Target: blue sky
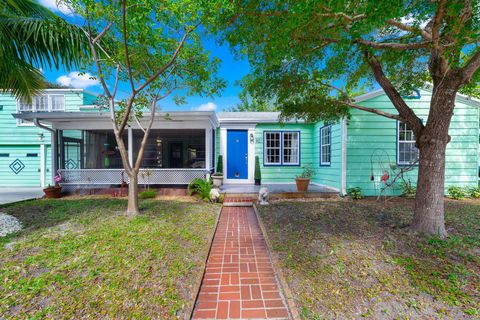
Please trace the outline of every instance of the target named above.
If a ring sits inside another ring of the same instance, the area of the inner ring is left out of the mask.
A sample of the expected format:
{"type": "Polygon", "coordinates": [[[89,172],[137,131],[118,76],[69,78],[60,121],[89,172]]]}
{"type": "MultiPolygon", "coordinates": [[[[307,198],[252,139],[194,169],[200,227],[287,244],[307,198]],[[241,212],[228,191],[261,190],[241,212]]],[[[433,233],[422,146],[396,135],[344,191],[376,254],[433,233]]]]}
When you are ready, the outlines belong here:
{"type": "MultiPolygon", "coordinates": [[[[211,52],[213,56],[220,58],[222,62],[217,74],[227,82],[227,86],[220,96],[212,98],[196,96],[191,97],[187,97],[187,104],[178,106],[173,102],[171,97],[164,100],[159,103],[161,109],[166,111],[177,110],[194,110],[198,109],[207,110],[220,110],[229,108],[237,104],[239,100],[238,94],[241,90],[240,86],[234,85],[236,81],[241,79],[248,74],[250,68],[247,59],[236,60],[227,45],[220,46],[212,40],[205,39],[205,48],[211,52]]],[[[78,75],[79,70],[62,70],[42,70],[45,76],[51,83],[58,83],[78,88],[82,88],[93,93],[102,93],[103,91],[97,81],[89,79],[88,75],[82,76],[78,75]]],[[[38,2],[62,15],[61,10],[59,11],[56,5],[56,0],[38,0],[38,2]]],[[[119,98],[128,93],[128,87],[126,83],[119,87],[119,98]]]]}

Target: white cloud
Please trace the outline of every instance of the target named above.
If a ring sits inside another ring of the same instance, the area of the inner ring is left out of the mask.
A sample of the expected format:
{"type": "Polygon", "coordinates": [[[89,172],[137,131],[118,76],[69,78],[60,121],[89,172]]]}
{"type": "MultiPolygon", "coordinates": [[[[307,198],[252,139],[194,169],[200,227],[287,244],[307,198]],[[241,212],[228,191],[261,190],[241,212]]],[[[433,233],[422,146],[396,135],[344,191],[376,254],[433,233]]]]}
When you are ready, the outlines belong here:
{"type": "Polygon", "coordinates": [[[57,4],[57,0],[38,0],[39,3],[44,6],[54,11],[58,11],[66,15],[71,14],[73,14],[73,12],[69,7],[64,4],[57,4]]]}
{"type": "Polygon", "coordinates": [[[93,77],[90,73],[85,73],[81,75],[80,75],[78,71],[74,71],[76,72],[71,72],[67,75],[64,75],[57,78],[56,81],[58,84],[70,87],[84,89],[91,86],[95,86],[99,84],[99,81],[93,77]]]}
{"type": "Polygon", "coordinates": [[[207,102],[209,103],[202,104],[196,109],[199,111],[216,111],[218,107],[217,106],[216,104],[212,102],[207,102]]]}

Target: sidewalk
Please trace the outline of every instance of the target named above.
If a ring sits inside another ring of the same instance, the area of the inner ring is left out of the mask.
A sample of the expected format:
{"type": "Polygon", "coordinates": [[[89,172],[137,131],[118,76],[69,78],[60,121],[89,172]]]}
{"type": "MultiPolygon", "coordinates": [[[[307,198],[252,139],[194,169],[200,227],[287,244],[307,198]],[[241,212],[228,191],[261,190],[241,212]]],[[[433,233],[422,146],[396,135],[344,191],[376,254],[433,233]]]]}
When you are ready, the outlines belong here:
{"type": "Polygon", "coordinates": [[[193,319],[288,319],[288,313],[285,301],[279,288],[264,238],[252,207],[223,207],[207,264],[206,269],[194,311],[193,319]]]}

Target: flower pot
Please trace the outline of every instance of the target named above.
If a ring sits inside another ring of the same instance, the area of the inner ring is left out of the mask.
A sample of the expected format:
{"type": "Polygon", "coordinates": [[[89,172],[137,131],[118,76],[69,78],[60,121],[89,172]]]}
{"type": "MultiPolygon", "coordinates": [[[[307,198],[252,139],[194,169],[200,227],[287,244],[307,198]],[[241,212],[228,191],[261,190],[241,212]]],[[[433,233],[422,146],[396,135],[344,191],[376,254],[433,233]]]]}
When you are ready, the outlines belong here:
{"type": "Polygon", "coordinates": [[[296,185],[297,187],[297,191],[300,192],[306,192],[308,191],[308,187],[310,182],[310,179],[308,178],[295,178],[296,185]]]}
{"type": "Polygon", "coordinates": [[[222,185],[223,181],[223,175],[212,175],[213,185],[215,187],[220,187],[222,185]]]}
{"type": "Polygon", "coordinates": [[[43,190],[45,194],[45,198],[50,199],[56,198],[60,198],[61,196],[61,186],[56,186],[54,187],[48,187],[43,189],[43,190]]]}
{"type": "Polygon", "coordinates": [[[259,179],[255,179],[255,185],[261,185],[261,180],[259,179]]]}

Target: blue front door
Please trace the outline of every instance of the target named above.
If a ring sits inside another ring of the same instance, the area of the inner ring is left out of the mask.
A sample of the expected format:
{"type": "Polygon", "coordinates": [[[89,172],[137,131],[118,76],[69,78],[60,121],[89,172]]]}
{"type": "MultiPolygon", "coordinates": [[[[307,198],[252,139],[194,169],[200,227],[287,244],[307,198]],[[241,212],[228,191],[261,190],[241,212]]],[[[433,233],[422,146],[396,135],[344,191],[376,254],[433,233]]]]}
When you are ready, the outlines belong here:
{"type": "Polygon", "coordinates": [[[247,130],[227,130],[227,179],[248,179],[248,134],[247,130]]]}

